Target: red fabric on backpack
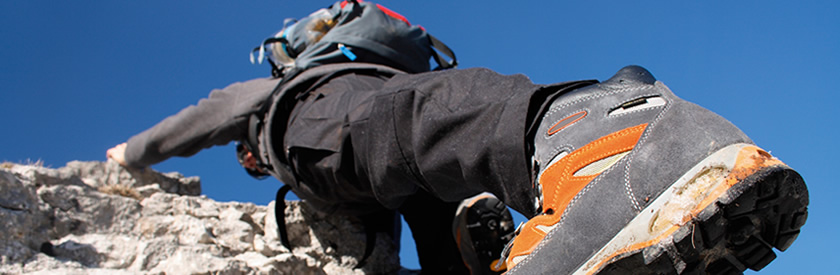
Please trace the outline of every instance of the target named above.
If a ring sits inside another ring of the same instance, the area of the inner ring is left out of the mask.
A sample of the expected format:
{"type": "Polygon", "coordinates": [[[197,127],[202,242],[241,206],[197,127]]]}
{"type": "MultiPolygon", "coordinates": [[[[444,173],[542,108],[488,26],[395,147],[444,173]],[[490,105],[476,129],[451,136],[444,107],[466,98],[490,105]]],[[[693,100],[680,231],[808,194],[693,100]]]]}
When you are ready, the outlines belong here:
{"type": "MultiPolygon", "coordinates": [[[[379,4],[376,4],[377,7],[386,14],[394,18],[404,22],[409,25],[411,25],[411,24],[407,19],[407,18],[400,14],[383,6],[379,4]]],[[[344,8],[349,2],[346,0],[340,3],[341,8],[344,8]]],[[[360,3],[364,2],[362,0],[358,0],[359,4],[360,3]]]]}

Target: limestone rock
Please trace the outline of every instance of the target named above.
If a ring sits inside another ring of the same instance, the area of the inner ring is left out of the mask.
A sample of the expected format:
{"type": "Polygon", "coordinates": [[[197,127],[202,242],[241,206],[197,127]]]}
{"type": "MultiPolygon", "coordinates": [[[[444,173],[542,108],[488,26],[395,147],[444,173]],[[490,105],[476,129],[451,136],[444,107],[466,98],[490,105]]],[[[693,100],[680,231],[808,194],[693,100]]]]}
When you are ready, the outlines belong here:
{"type": "Polygon", "coordinates": [[[299,201],[286,201],[286,227],[293,250],[289,250],[280,244],[274,214],[274,201],[267,206],[235,202],[218,202],[200,195],[200,180],[196,177],[185,177],[177,173],[160,173],[150,169],[138,170],[126,169],[112,162],[75,162],[57,169],[26,165],[4,165],[0,170],[0,233],[0,273],[63,274],[375,274],[397,273],[400,269],[397,246],[385,233],[378,235],[373,253],[362,268],[353,269],[364,253],[365,232],[360,222],[349,217],[329,216],[318,213],[299,201]]]}

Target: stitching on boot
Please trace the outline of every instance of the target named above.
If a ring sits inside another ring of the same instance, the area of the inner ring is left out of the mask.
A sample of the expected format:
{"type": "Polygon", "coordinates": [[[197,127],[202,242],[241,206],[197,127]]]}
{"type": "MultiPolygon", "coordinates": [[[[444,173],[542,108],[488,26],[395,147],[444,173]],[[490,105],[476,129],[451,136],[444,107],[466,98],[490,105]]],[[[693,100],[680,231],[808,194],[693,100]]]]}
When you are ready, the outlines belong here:
{"type": "MultiPolygon", "coordinates": [[[[530,254],[524,259],[507,272],[516,272],[532,260],[531,255],[536,254],[546,246],[545,240],[553,237],[557,231],[556,229],[563,226],[565,222],[565,217],[576,208],[576,203],[582,195],[599,183],[604,176],[620,165],[613,165],[595,178],[580,191],[575,196],[569,203],[561,218],[554,229],[547,233],[530,254]]],[[[649,85],[619,88],[599,85],[595,86],[603,91],[592,95],[557,106],[550,108],[543,117],[544,119],[566,107],[579,103],[611,95],[621,93],[642,90],[648,88],[661,88],[658,81],[656,85],[649,85]]],[[[639,204],[632,192],[629,182],[629,168],[637,150],[632,150],[630,155],[626,156],[625,165],[625,185],[632,207],[637,211],[641,211],[639,204]]],[[[672,102],[670,99],[666,99],[666,106],[649,125],[636,147],[643,145],[644,141],[658,121],[662,118],[664,113],[669,110],[672,102]]],[[[663,94],[656,94],[661,96],[663,94]]]]}
{"type": "MultiPolygon", "coordinates": [[[[630,171],[631,165],[639,150],[634,150],[628,157],[628,161],[625,166],[624,173],[625,187],[628,197],[632,203],[636,211],[639,212],[643,210],[633,191],[630,181],[630,171]]],[[[666,100],[665,108],[661,110],[654,120],[650,123],[648,127],[638,143],[636,148],[641,148],[646,143],[647,139],[650,135],[650,133],[654,131],[658,123],[670,109],[673,104],[673,100],[670,98],[662,96],[666,100]]],[[[660,85],[654,85],[654,89],[658,90],[662,88],[660,85]]],[[[665,93],[660,93],[661,95],[665,93]]]]}
{"type": "MultiPolygon", "coordinates": [[[[576,202],[586,193],[591,189],[595,187],[603,178],[607,174],[620,165],[613,165],[595,178],[583,189],[579,192],[576,195],[569,203],[561,218],[556,225],[552,231],[547,232],[545,237],[540,242],[529,255],[533,255],[539,252],[545,247],[547,242],[544,242],[544,240],[548,239],[552,237],[556,234],[557,230],[556,229],[561,227],[565,224],[566,216],[568,215],[576,209],[576,202]]],[[[531,257],[526,257],[509,271],[513,272],[519,267],[523,266],[533,258],[531,257]]],[[[628,160],[622,160],[625,161],[630,161],[628,160]]]]}
{"type": "Polygon", "coordinates": [[[598,88],[601,88],[602,91],[570,102],[565,103],[560,106],[552,107],[546,112],[546,116],[550,115],[562,109],[571,105],[590,100],[595,99],[606,96],[629,91],[640,90],[645,87],[631,87],[623,89],[615,89],[610,87],[606,87],[599,85],[598,88]]]}
{"type": "MultiPolygon", "coordinates": [[[[547,139],[551,138],[554,134],[572,126],[579,123],[581,121],[587,116],[585,115],[579,119],[572,122],[562,128],[561,130],[554,133],[550,134],[547,130],[543,131],[543,138],[547,140],[547,139]]],[[[587,115],[592,112],[587,108],[581,108],[572,112],[568,112],[568,115],[564,116],[564,118],[566,118],[578,113],[582,112],[586,112],[587,115]]],[[[553,120],[548,120],[555,122],[551,124],[555,124],[558,122],[563,120],[561,119],[559,120],[555,119],[551,119],[553,120]]],[[[543,121],[544,121],[549,118],[547,114],[545,117],[544,115],[543,121]]],[[[549,127],[549,131],[551,128],[553,127],[549,127]]]]}

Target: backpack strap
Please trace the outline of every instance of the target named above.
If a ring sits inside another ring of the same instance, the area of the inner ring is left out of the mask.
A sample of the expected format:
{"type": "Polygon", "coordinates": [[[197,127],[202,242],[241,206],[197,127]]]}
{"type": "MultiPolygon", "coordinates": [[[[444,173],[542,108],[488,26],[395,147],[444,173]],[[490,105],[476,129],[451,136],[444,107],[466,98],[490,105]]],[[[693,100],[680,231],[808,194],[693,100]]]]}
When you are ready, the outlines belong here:
{"type": "MultiPolygon", "coordinates": [[[[288,236],[285,219],[285,210],[286,206],[285,199],[287,193],[291,190],[291,186],[285,184],[276,192],[275,205],[275,218],[278,228],[278,235],[282,245],[288,249],[291,253],[292,249],[288,236]]],[[[379,216],[371,215],[366,215],[361,217],[366,239],[364,253],[354,268],[357,269],[363,267],[373,252],[376,246],[377,233],[379,228],[373,225],[380,223],[379,216]]]]}
{"type": "Polygon", "coordinates": [[[446,45],[441,41],[432,35],[430,34],[428,35],[432,48],[432,55],[438,65],[434,70],[442,70],[446,69],[455,68],[458,64],[457,60],[453,51],[446,45]],[[445,55],[451,59],[451,61],[448,61],[441,56],[441,53],[445,55]]]}
{"type": "Polygon", "coordinates": [[[281,80],[258,110],[250,115],[245,140],[242,142],[245,146],[253,155],[255,157],[257,166],[266,171],[273,171],[274,168],[259,149],[259,135],[264,125],[263,119],[265,115],[269,110],[272,104],[271,99],[285,87],[287,83],[291,82],[294,78],[303,72],[303,70],[297,69],[293,69],[282,76],[281,80]]]}
{"type": "Polygon", "coordinates": [[[291,186],[287,185],[283,185],[278,191],[276,195],[275,204],[275,221],[277,222],[278,230],[278,235],[280,239],[282,245],[288,249],[291,253],[292,249],[290,242],[288,238],[287,230],[285,220],[285,210],[286,206],[285,201],[285,197],[290,190],[291,190],[291,186]]]}

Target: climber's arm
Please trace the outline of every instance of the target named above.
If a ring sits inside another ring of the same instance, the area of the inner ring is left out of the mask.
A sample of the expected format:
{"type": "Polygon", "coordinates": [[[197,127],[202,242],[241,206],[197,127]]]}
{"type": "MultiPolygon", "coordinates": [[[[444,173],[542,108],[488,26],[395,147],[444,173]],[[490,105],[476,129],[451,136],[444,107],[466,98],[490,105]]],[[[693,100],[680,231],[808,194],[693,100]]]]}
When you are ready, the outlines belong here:
{"type": "Polygon", "coordinates": [[[247,123],[249,115],[261,106],[279,81],[275,79],[256,79],[247,82],[235,83],[223,89],[213,91],[208,98],[200,100],[198,104],[190,106],[167,118],[152,127],[129,139],[125,146],[119,145],[109,150],[107,154],[109,158],[113,159],[125,166],[141,168],[156,164],[174,156],[189,157],[203,149],[241,139],[247,130],[247,123]]]}

